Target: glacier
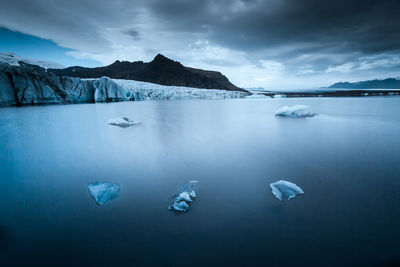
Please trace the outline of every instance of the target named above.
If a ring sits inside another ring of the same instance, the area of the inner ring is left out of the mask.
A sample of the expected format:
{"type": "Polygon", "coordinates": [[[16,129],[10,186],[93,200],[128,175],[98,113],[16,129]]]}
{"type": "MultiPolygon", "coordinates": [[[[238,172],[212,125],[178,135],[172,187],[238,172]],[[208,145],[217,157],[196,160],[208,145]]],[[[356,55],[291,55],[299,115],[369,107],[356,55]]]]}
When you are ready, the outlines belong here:
{"type": "Polygon", "coordinates": [[[115,83],[127,90],[130,97],[136,101],[151,100],[177,100],[200,99],[219,99],[242,98],[250,94],[246,92],[237,91],[233,91],[214,89],[203,89],[179,86],[168,86],[145,82],[130,80],[116,79],[112,79],[115,83]]]}
{"type": "Polygon", "coordinates": [[[190,205],[196,197],[195,188],[197,187],[198,181],[194,180],[191,180],[183,185],[176,196],[175,201],[174,199],[174,204],[169,206],[168,209],[174,211],[185,212],[189,210],[190,205]]]}
{"type": "Polygon", "coordinates": [[[293,183],[283,180],[279,180],[275,182],[270,184],[270,187],[274,196],[280,200],[284,199],[289,200],[293,198],[298,194],[304,194],[304,192],[300,187],[293,183]]]}
{"type": "Polygon", "coordinates": [[[96,182],[88,184],[88,189],[90,194],[98,205],[102,205],[109,201],[118,197],[120,189],[120,185],[115,183],[107,182],[96,182]]]}
{"type": "Polygon", "coordinates": [[[311,113],[306,111],[306,109],[310,107],[303,105],[294,105],[296,106],[288,107],[290,106],[285,106],[277,110],[275,113],[276,116],[286,117],[297,118],[302,118],[313,117],[317,115],[316,113],[311,113]]]}
{"type": "Polygon", "coordinates": [[[108,122],[108,124],[125,128],[135,125],[140,124],[140,122],[136,122],[126,117],[122,117],[118,118],[110,119],[108,122]]]}
{"type": "Polygon", "coordinates": [[[27,63],[22,61],[18,61],[18,65],[14,65],[6,63],[0,61],[0,106],[15,106],[26,105],[49,104],[93,103],[100,102],[134,101],[153,100],[204,99],[213,99],[242,98],[251,94],[247,92],[210,89],[202,89],[178,86],[167,86],[143,82],[129,80],[111,79],[104,76],[97,79],[83,79],[72,77],[60,77],[39,66],[27,63]]]}

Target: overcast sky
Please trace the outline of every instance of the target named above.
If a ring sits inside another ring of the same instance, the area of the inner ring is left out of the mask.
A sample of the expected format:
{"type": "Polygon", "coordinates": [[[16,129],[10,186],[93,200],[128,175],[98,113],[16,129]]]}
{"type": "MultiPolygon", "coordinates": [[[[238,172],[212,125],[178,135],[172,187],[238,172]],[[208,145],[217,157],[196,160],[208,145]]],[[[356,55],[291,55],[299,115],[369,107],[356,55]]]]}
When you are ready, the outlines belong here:
{"type": "MultiPolygon", "coordinates": [[[[37,0],[1,0],[0,17],[0,27],[52,41],[60,48],[59,52],[50,54],[47,59],[63,63],[70,62],[65,57],[70,57],[92,65],[110,64],[116,60],[137,60],[150,61],[157,53],[161,53],[188,66],[220,71],[239,87],[263,87],[269,89],[311,88],[329,85],[338,81],[355,81],[377,78],[400,77],[400,0],[325,0],[244,0],[113,0],[81,0],[77,1],[37,0]]],[[[18,45],[32,48],[28,41],[21,38],[18,45]]],[[[5,31],[0,31],[0,40],[5,40],[5,31]]],[[[5,49],[12,51],[15,44],[10,43],[5,49]]]]}

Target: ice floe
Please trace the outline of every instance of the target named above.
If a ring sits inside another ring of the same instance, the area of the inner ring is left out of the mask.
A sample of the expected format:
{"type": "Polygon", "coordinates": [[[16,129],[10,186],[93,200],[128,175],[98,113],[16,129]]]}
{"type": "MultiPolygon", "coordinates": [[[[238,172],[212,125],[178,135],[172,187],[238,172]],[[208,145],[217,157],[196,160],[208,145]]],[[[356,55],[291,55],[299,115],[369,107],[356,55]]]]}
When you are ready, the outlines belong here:
{"type": "Polygon", "coordinates": [[[298,194],[304,194],[304,192],[300,187],[293,183],[284,180],[280,180],[270,184],[270,187],[274,196],[280,200],[284,199],[289,200],[293,198],[298,194]]]}
{"type": "Polygon", "coordinates": [[[269,98],[269,97],[263,94],[254,93],[250,95],[245,97],[247,99],[252,99],[265,98],[269,98]]]}
{"type": "Polygon", "coordinates": [[[189,210],[189,205],[192,203],[196,196],[196,194],[194,190],[197,186],[198,181],[194,180],[191,180],[182,186],[181,190],[180,190],[175,199],[174,204],[169,206],[168,209],[170,210],[184,212],[189,210]]]}
{"type": "Polygon", "coordinates": [[[284,94],[276,94],[272,97],[275,98],[286,98],[286,95],[284,94]]]}
{"type": "Polygon", "coordinates": [[[88,184],[88,186],[89,192],[98,205],[101,205],[109,201],[118,197],[120,189],[120,185],[116,184],[117,183],[105,182],[96,182],[88,184]]]}
{"type": "Polygon", "coordinates": [[[140,124],[140,122],[136,122],[126,117],[122,117],[118,118],[110,119],[108,122],[108,124],[125,128],[135,125],[140,124]]]}
{"type": "Polygon", "coordinates": [[[294,105],[296,106],[288,107],[290,106],[285,106],[277,110],[275,113],[276,116],[287,117],[298,118],[302,118],[313,117],[317,115],[316,113],[312,113],[305,110],[309,108],[310,107],[303,105],[294,105]]]}

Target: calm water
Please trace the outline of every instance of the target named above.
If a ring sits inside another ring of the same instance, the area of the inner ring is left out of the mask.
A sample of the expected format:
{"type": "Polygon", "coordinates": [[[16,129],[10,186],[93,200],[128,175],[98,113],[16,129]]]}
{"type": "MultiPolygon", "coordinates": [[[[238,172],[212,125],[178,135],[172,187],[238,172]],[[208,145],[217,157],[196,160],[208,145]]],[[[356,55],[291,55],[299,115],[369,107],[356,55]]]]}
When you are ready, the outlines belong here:
{"type": "Polygon", "coordinates": [[[320,98],[193,101],[171,101],[29,107],[0,109],[0,265],[47,265],[68,266],[80,264],[101,266],[178,265],[310,265],[376,265],[400,263],[400,97],[366,97],[362,98],[320,98]],[[189,179],[199,180],[197,198],[189,213],[177,215],[167,210],[177,189],[189,179]],[[111,181],[121,184],[120,197],[98,207],[88,193],[87,184],[96,181],[111,181]],[[306,194],[281,203],[270,193],[269,182],[285,179],[300,185],[306,194]],[[293,119],[277,118],[272,114],[282,105],[306,104],[321,116],[308,119],[293,119]],[[108,118],[127,116],[144,124],[125,129],[107,125],[108,118]]]}

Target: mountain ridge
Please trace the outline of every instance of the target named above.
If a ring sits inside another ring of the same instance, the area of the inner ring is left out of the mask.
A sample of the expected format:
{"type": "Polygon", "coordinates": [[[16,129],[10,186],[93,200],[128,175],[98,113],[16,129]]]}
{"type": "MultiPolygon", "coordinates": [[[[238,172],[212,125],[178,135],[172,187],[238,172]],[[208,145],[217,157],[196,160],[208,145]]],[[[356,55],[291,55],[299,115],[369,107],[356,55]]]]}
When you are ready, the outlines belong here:
{"type": "Polygon", "coordinates": [[[147,63],[142,61],[137,61],[131,62],[118,60],[111,64],[103,67],[89,68],[78,66],[74,66],[63,69],[49,69],[47,70],[59,76],[64,76],[84,78],[98,78],[104,76],[116,79],[123,79],[132,80],[155,83],[162,85],[181,86],[206,89],[215,89],[241,91],[246,91],[234,85],[221,72],[193,68],[184,66],[179,62],[168,58],[158,53],[153,60],[147,63]]]}
{"type": "Polygon", "coordinates": [[[339,82],[329,86],[329,88],[333,88],[354,89],[400,89],[400,79],[392,78],[388,78],[386,79],[378,80],[378,79],[363,81],[351,83],[349,82],[339,82]]]}

